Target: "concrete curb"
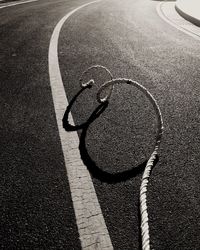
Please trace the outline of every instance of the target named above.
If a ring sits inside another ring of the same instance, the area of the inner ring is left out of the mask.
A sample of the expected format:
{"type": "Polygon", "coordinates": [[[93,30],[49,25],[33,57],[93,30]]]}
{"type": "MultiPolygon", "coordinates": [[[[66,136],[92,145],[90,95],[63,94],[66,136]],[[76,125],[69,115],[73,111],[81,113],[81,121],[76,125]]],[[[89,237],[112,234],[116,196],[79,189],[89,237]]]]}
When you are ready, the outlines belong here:
{"type": "MultiPolygon", "coordinates": [[[[179,15],[180,15],[185,19],[190,22],[200,27],[200,15],[198,15],[193,11],[190,9],[190,11],[187,7],[187,5],[186,3],[185,5],[183,0],[178,0],[175,5],[175,8],[179,15]]],[[[190,1],[190,4],[194,6],[194,10],[198,9],[200,6],[195,6],[196,2],[197,1],[190,1]]],[[[186,2],[188,0],[185,0],[185,4],[186,2]]],[[[200,10],[199,11],[200,13],[200,10]]]]}

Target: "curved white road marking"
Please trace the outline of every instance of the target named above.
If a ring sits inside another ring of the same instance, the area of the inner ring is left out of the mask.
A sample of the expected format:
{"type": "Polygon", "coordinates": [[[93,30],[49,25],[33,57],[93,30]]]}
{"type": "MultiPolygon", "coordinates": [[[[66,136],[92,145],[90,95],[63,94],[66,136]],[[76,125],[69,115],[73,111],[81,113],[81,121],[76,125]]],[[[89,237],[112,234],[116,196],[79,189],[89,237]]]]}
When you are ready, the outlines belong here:
{"type": "Polygon", "coordinates": [[[167,2],[162,2],[158,4],[156,8],[158,15],[166,22],[172,26],[190,36],[199,41],[200,41],[200,29],[183,18],[176,12],[175,7],[175,3],[167,2]],[[180,24],[181,22],[181,26],[180,24]]]}
{"type": "MultiPolygon", "coordinates": [[[[63,84],[58,59],[58,45],[59,33],[65,21],[75,12],[93,3],[99,2],[100,1],[95,1],[83,5],[70,12],[59,21],[54,30],[50,41],[49,52],[49,68],[50,82],[56,116],[59,133],[66,166],[75,213],[82,247],[82,249],[94,250],[95,249],[113,249],[113,248],[105,222],[101,210],[96,194],[90,175],[86,167],[81,160],[79,149],[79,140],[77,132],[66,132],[62,126],[62,119],[68,103],[63,84]]],[[[69,118],[69,123],[74,124],[71,112],[69,118]]]]}
{"type": "Polygon", "coordinates": [[[13,3],[9,3],[2,6],[0,6],[0,9],[10,7],[17,5],[24,4],[32,2],[35,2],[39,0],[28,0],[26,1],[19,2],[13,3]]]}

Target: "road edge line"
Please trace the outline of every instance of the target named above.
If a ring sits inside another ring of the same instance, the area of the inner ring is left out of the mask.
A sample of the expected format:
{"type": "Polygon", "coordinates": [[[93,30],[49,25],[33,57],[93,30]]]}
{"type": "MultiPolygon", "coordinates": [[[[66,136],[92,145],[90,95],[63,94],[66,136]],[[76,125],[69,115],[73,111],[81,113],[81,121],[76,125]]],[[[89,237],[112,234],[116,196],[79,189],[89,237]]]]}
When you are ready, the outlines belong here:
{"type": "Polygon", "coordinates": [[[16,3],[7,4],[9,5],[0,6],[0,10],[1,9],[14,6],[24,4],[39,1],[37,0],[29,0],[25,1],[16,3]]]}
{"type": "MultiPolygon", "coordinates": [[[[65,15],[57,24],[52,34],[49,47],[49,55],[48,55],[50,83],[55,111],[59,134],[61,142],[70,188],[73,203],[82,249],[103,249],[112,250],[113,248],[111,240],[104,219],[91,177],[86,167],[82,162],[79,149],[79,140],[77,132],[66,132],[62,126],[62,120],[65,110],[68,105],[68,101],[66,95],[59,66],[58,53],[58,41],[61,28],[67,19],[79,10],[91,4],[99,2],[98,0],[80,6],[65,15]]],[[[69,122],[74,125],[74,123],[71,112],[69,115],[69,122]]]]}
{"type": "MultiPolygon", "coordinates": [[[[172,21],[166,16],[165,15],[162,10],[162,5],[166,4],[164,3],[166,2],[160,2],[162,3],[158,3],[156,7],[156,10],[161,19],[162,19],[169,24],[178,30],[181,31],[186,34],[190,36],[199,41],[200,41],[200,37],[196,34],[188,30],[184,29],[184,28],[179,26],[172,21]]],[[[187,21],[184,19],[187,23],[189,21],[187,21]]],[[[177,14],[179,15],[178,12],[177,14]]]]}

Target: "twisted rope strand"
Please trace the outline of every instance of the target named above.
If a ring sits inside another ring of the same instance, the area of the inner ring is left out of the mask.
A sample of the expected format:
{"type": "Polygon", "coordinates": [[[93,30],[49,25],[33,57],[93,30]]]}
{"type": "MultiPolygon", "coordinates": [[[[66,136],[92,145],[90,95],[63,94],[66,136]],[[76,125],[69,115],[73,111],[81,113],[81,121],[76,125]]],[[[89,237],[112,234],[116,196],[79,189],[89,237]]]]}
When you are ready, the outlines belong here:
{"type": "Polygon", "coordinates": [[[115,84],[123,84],[125,83],[133,86],[137,88],[144,93],[151,103],[156,113],[157,121],[157,132],[155,146],[153,151],[145,167],[141,182],[140,191],[140,204],[141,226],[142,248],[144,250],[150,250],[150,240],[148,212],[147,199],[147,189],[152,168],[158,154],[159,147],[161,140],[163,132],[163,121],[160,109],[155,99],[149,91],[143,86],[137,82],[130,79],[122,78],[114,79],[110,71],[105,67],[100,65],[92,66],[85,71],[83,73],[80,79],[80,86],[83,88],[94,85],[94,81],[93,79],[83,84],[83,76],[88,73],[92,69],[96,69],[100,68],[105,70],[110,76],[111,80],[104,83],[99,89],[97,93],[97,102],[102,103],[107,102],[110,98],[112,94],[115,84]],[[101,94],[106,88],[110,92],[102,99],[101,94]]]}
{"type": "MultiPolygon", "coordinates": [[[[111,73],[106,67],[99,65],[94,65],[90,67],[85,70],[82,74],[79,80],[80,84],[80,87],[83,88],[94,85],[94,83],[95,83],[93,79],[89,80],[88,82],[84,83],[83,80],[84,75],[88,74],[92,69],[102,69],[107,72],[110,77],[111,81],[113,78],[113,77],[111,73]]],[[[114,89],[112,89],[109,94],[111,95],[112,94],[112,90],[114,89]]],[[[107,98],[109,98],[108,96],[107,98]]]]}
{"type": "MultiPolygon", "coordinates": [[[[153,165],[157,155],[163,132],[163,121],[160,109],[155,99],[149,91],[143,86],[137,82],[130,79],[120,78],[118,79],[111,79],[113,80],[107,82],[102,85],[97,93],[97,98],[98,102],[102,103],[109,100],[107,99],[109,98],[101,98],[101,92],[105,89],[109,87],[110,85],[114,86],[114,84],[120,84],[124,83],[129,84],[134,86],[143,92],[152,104],[157,116],[157,132],[156,141],[153,153],[151,155],[147,163],[142,177],[140,189],[140,205],[141,225],[142,247],[143,250],[150,250],[150,237],[149,230],[148,213],[147,208],[148,210],[147,201],[147,189],[150,176],[153,165]]],[[[110,97],[113,90],[113,87],[108,95],[110,99],[110,97]]]]}

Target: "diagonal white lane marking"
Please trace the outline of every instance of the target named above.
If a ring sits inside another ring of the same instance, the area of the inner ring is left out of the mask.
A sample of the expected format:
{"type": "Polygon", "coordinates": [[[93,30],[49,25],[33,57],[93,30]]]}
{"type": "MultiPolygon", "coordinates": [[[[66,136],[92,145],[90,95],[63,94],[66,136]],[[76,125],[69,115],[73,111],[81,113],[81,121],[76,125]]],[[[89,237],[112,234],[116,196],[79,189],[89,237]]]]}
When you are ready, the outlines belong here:
{"type": "MultiPolygon", "coordinates": [[[[90,4],[98,2],[97,0],[83,5],[70,12],[59,21],[54,30],[50,41],[49,52],[49,68],[50,82],[56,116],[60,138],[66,166],[75,213],[78,228],[82,247],[82,249],[92,250],[95,249],[113,249],[113,248],[105,222],[101,210],[96,194],[90,175],[86,167],[81,160],[79,149],[79,140],[77,132],[66,132],[62,126],[62,119],[68,103],[63,84],[59,66],[58,55],[58,44],[59,34],[63,24],[72,14],[90,4]]],[[[71,124],[74,124],[71,113],[70,112],[69,120],[71,124]]]]}
{"type": "Polygon", "coordinates": [[[35,2],[39,0],[28,0],[26,1],[14,3],[10,3],[2,6],[0,6],[0,9],[10,7],[17,5],[24,4],[32,2],[35,2]]]}
{"type": "Polygon", "coordinates": [[[167,2],[162,2],[158,4],[156,9],[159,16],[166,22],[177,29],[190,36],[199,41],[200,41],[200,29],[183,18],[176,12],[175,7],[175,3],[167,2]]]}

